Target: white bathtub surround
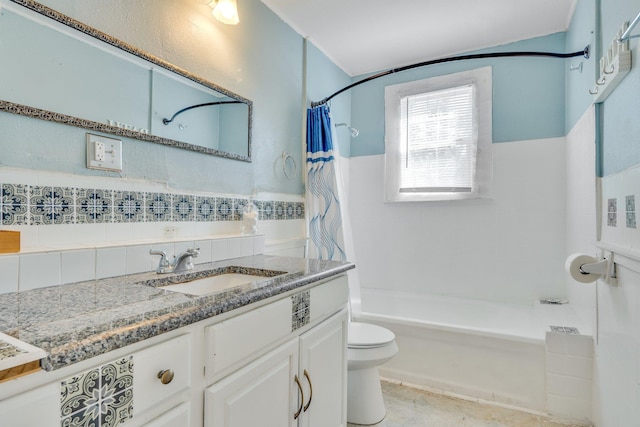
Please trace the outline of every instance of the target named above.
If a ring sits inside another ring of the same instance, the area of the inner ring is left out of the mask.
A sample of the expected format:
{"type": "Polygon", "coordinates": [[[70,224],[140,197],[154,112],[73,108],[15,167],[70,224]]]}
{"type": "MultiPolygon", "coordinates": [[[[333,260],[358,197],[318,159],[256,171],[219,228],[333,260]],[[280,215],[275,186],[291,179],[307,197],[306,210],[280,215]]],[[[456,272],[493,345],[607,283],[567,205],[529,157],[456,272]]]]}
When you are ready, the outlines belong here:
{"type": "Polygon", "coordinates": [[[547,139],[493,144],[494,181],[492,193],[488,199],[440,202],[383,203],[384,155],[355,157],[350,160],[350,209],[361,289],[380,289],[437,294],[520,304],[526,304],[539,298],[566,297],[566,282],[563,268],[565,256],[565,138],[547,139]]]}
{"type": "Polygon", "coordinates": [[[589,424],[591,379],[587,371],[592,355],[592,340],[589,326],[581,321],[569,304],[553,305],[534,303],[527,305],[500,304],[483,301],[421,294],[362,290],[362,313],[354,313],[354,318],[383,326],[394,332],[400,352],[380,369],[383,377],[440,391],[496,403],[539,413],[548,413],[556,417],[585,424],[589,424]],[[552,326],[577,329],[582,335],[552,333],[552,326]],[[574,358],[579,359],[582,367],[563,365],[574,358]],[[567,408],[557,405],[566,400],[574,405],[567,408]],[[579,390],[571,388],[578,382],[585,388],[579,390]]]}
{"type": "Polygon", "coordinates": [[[581,422],[587,425],[591,423],[593,366],[593,349],[594,344],[592,336],[559,332],[547,331],[546,336],[546,355],[547,411],[554,416],[581,422]]]}

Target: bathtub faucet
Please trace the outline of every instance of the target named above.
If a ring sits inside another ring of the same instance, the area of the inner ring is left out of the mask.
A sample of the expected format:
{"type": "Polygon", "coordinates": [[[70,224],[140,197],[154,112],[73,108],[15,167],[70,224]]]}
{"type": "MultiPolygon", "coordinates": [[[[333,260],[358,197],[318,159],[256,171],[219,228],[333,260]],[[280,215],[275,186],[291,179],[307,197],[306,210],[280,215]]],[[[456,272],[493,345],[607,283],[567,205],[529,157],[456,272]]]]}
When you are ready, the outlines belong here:
{"type": "Polygon", "coordinates": [[[193,257],[197,257],[199,254],[200,248],[195,247],[188,249],[184,252],[174,257],[173,261],[169,261],[167,257],[166,252],[152,249],[149,251],[150,255],[160,255],[161,257],[159,264],[156,270],[157,274],[176,273],[192,270],[194,266],[192,260],[193,257]]]}

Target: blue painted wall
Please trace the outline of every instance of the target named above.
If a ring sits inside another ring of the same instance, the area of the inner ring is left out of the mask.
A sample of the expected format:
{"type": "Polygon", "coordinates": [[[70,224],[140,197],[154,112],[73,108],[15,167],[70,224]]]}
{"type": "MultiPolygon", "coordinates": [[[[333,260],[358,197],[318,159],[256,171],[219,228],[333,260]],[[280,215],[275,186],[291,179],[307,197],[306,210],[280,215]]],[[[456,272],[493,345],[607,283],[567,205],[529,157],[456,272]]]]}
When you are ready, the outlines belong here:
{"type": "MultiPolygon", "coordinates": [[[[624,21],[631,21],[640,11],[640,1],[596,0],[579,0],[567,34],[567,48],[570,49],[582,44],[584,40],[589,39],[593,49],[592,59],[585,61],[583,73],[567,72],[567,133],[593,102],[593,97],[587,92],[596,86],[595,82],[599,75],[599,59],[609,46],[624,21]]],[[[614,174],[640,163],[640,120],[636,119],[640,111],[640,70],[636,59],[640,54],[639,39],[632,39],[630,43],[632,54],[632,70],[602,104],[597,105],[596,118],[600,131],[598,138],[598,173],[603,176],[614,174]]],[[[632,33],[640,35],[640,27],[632,33]]]]}
{"type": "MultiPolygon", "coordinates": [[[[307,98],[309,105],[313,101],[319,101],[345,86],[351,84],[351,78],[324,55],[319,49],[309,42],[307,46],[307,98]]],[[[334,123],[351,123],[351,95],[337,97],[329,103],[332,116],[334,123]]],[[[338,139],[338,145],[340,153],[343,157],[350,157],[351,136],[345,127],[339,127],[336,134],[338,139]]]]}
{"type": "MultiPolygon", "coordinates": [[[[622,82],[602,104],[602,110],[600,119],[602,136],[601,143],[603,176],[610,175],[640,163],[640,122],[638,118],[640,114],[640,67],[637,60],[640,54],[640,43],[638,38],[631,40],[630,45],[632,53],[632,69],[622,82]]],[[[640,11],[640,0],[623,1],[615,0],[600,0],[601,6],[600,12],[601,18],[602,50],[606,50],[623,22],[633,20],[640,11]]],[[[640,34],[640,25],[635,29],[634,34],[640,34]]]]}
{"type": "Polygon", "coordinates": [[[566,134],[572,129],[580,118],[591,105],[594,97],[587,91],[594,85],[596,69],[598,65],[598,46],[596,32],[596,0],[581,0],[577,2],[570,26],[566,34],[566,51],[575,51],[590,45],[591,53],[589,59],[577,58],[568,60],[566,71],[566,134]],[[577,70],[569,71],[571,65],[577,66],[582,62],[582,71],[577,70]]]}
{"type": "MultiPolygon", "coordinates": [[[[384,86],[457,72],[490,65],[493,69],[493,143],[565,136],[565,60],[548,58],[528,57],[525,58],[499,58],[464,61],[431,66],[391,75],[361,85],[351,90],[352,102],[352,124],[361,130],[361,136],[351,145],[351,156],[360,156],[380,154],[384,153],[384,86]]],[[[535,51],[565,52],[565,32],[551,35],[522,41],[471,53],[481,53],[497,51],[535,51]]],[[[367,76],[357,76],[354,81],[359,80],[367,76]]]]}
{"type": "Polygon", "coordinates": [[[123,138],[124,169],[120,174],[85,169],[85,130],[26,118],[0,112],[0,166],[88,175],[119,177],[163,182],[175,189],[242,194],[269,192],[300,194],[304,192],[302,168],[298,168],[298,178],[290,180],[277,173],[276,164],[285,150],[297,160],[302,157],[303,39],[259,0],[246,0],[238,3],[241,22],[236,26],[228,26],[220,23],[211,16],[211,10],[203,1],[183,0],[39,0],[44,4],[224,87],[254,102],[253,163],[247,163],[210,156],[131,139],[123,138]]]}

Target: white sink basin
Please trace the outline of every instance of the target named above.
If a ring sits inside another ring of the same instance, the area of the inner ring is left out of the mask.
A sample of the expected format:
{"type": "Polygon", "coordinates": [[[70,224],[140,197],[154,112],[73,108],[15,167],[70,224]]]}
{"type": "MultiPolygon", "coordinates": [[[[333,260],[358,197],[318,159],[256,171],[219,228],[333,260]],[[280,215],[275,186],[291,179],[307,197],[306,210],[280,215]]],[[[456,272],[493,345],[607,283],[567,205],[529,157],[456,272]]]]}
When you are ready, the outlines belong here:
{"type": "Polygon", "coordinates": [[[173,285],[162,286],[160,289],[187,294],[200,296],[220,291],[253,282],[270,279],[272,277],[267,277],[259,275],[254,275],[235,273],[227,273],[222,274],[173,285]]]}

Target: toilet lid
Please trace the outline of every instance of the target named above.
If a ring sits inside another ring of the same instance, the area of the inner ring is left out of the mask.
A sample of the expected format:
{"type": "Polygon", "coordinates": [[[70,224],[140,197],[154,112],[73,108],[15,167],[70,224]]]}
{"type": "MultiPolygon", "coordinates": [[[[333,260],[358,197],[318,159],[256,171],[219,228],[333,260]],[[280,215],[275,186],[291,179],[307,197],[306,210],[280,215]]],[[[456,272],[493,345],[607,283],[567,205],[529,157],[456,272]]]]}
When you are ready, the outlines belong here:
{"type": "Polygon", "coordinates": [[[348,347],[354,348],[375,347],[379,347],[387,344],[391,342],[395,339],[394,333],[387,329],[382,327],[370,324],[357,322],[350,322],[348,330],[348,347]]]}

